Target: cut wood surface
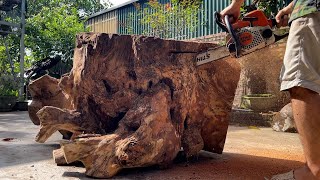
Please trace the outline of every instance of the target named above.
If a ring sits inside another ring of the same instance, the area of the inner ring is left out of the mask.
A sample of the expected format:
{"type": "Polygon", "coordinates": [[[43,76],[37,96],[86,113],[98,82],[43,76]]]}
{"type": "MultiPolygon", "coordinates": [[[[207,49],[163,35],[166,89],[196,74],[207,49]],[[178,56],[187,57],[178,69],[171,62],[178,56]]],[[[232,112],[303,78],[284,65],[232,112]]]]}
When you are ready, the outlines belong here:
{"type": "Polygon", "coordinates": [[[57,163],[65,163],[61,159],[62,153],[67,164],[80,160],[85,166],[87,175],[100,178],[106,178],[114,176],[123,168],[143,167],[154,165],[166,166],[172,162],[182,147],[186,156],[190,157],[196,155],[201,149],[217,153],[222,153],[228,127],[229,115],[240,74],[240,67],[236,59],[230,58],[213,62],[197,67],[194,60],[197,53],[216,46],[215,44],[165,40],[149,37],[124,35],[120,36],[96,33],[82,33],[77,36],[73,67],[70,73],[58,80],[48,76],[44,76],[32,82],[29,88],[33,97],[33,101],[30,107],[30,117],[35,124],[40,124],[40,130],[36,138],[37,142],[45,142],[55,131],[69,132],[73,133],[70,141],[62,141],[60,150],[53,152],[57,163]]]}

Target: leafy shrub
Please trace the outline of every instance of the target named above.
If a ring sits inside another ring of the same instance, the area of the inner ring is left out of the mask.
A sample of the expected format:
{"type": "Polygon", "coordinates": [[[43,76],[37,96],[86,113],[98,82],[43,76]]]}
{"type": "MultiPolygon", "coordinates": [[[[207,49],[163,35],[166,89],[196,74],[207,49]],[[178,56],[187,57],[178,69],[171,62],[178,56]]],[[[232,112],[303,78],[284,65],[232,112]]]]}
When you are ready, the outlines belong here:
{"type": "Polygon", "coordinates": [[[158,0],[150,0],[144,4],[134,3],[136,11],[129,13],[124,24],[126,29],[129,34],[142,34],[148,36],[152,36],[159,37],[167,39],[184,39],[186,35],[186,31],[194,32],[200,23],[198,17],[198,13],[202,12],[200,8],[201,0],[172,0],[168,3],[163,4],[158,0]],[[140,26],[140,28],[136,28],[136,26],[140,26]]]}
{"type": "Polygon", "coordinates": [[[0,75],[0,96],[18,96],[18,81],[11,75],[0,75]]]}

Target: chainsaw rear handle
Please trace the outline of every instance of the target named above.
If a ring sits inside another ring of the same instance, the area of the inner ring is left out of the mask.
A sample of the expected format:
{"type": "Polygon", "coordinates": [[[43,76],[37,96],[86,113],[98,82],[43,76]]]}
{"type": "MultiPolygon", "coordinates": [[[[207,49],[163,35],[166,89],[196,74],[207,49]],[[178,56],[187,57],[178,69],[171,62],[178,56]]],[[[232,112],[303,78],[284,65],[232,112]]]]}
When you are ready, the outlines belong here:
{"type": "Polygon", "coordinates": [[[222,22],[221,15],[219,12],[215,12],[214,15],[215,17],[215,21],[216,23],[223,31],[228,32],[228,30],[224,23],[222,22]]]}
{"type": "Polygon", "coordinates": [[[233,43],[228,44],[228,46],[227,48],[229,49],[230,53],[235,53],[236,57],[240,57],[241,47],[240,41],[235,31],[232,26],[232,25],[229,20],[229,15],[227,15],[224,17],[225,25],[222,21],[221,18],[221,14],[219,12],[215,12],[215,14],[216,22],[221,29],[230,34],[231,37],[233,41],[233,43]]]}
{"type": "MultiPolygon", "coordinates": [[[[225,24],[222,20],[221,15],[219,12],[216,12],[214,13],[215,21],[217,24],[223,31],[228,32],[228,30],[225,24]]],[[[228,22],[230,22],[230,19],[228,19],[228,22]]],[[[229,18],[231,17],[227,15],[229,18]]],[[[231,16],[232,18],[234,17],[232,16],[231,16]]]]}

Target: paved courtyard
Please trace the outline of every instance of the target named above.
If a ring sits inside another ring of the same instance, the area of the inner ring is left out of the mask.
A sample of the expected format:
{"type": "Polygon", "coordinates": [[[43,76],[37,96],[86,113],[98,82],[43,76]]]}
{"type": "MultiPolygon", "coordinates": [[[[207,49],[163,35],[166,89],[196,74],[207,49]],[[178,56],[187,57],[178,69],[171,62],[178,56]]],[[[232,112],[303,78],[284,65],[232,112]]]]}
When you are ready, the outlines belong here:
{"type": "MultiPolygon", "coordinates": [[[[198,160],[187,163],[185,162],[176,162],[168,169],[162,170],[154,167],[133,169],[123,171],[113,179],[153,179],[151,180],[164,179],[264,179],[264,177],[270,177],[274,174],[285,172],[302,165],[304,161],[302,150],[297,134],[275,132],[268,128],[254,128],[230,126],[227,137],[224,154],[220,155],[204,152],[200,153],[198,160]]],[[[0,113],[0,179],[37,179],[41,180],[54,179],[60,180],[69,179],[91,179],[84,175],[85,168],[77,166],[56,166],[52,158],[52,150],[59,148],[59,141],[62,137],[58,132],[48,140],[47,143],[41,144],[35,142],[34,139],[38,131],[38,126],[33,125],[28,116],[27,112],[9,112],[7,113],[0,113]]]]}

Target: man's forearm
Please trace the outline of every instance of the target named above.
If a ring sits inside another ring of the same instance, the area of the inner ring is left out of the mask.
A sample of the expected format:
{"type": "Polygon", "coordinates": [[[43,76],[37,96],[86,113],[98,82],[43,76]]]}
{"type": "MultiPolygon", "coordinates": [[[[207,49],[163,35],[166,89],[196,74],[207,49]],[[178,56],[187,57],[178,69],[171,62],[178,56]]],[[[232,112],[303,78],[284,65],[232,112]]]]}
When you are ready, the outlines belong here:
{"type": "Polygon", "coordinates": [[[294,6],[294,1],[293,1],[287,6],[285,7],[289,9],[292,11],[294,6]]]}
{"type": "Polygon", "coordinates": [[[292,1],[292,2],[282,9],[283,12],[284,10],[284,14],[288,15],[292,13],[294,6],[294,1],[292,1]]]}
{"type": "Polygon", "coordinates": [[[232,0],[232,2],[236,2],[243,3],[245,1],[243,0],[232,0]]]}
{"type": "Polygon", "coordinates": [[[241,7],[244,2],[244,0],[232,0],[232,4],[236,5],[237,6],[241,7]]]}

